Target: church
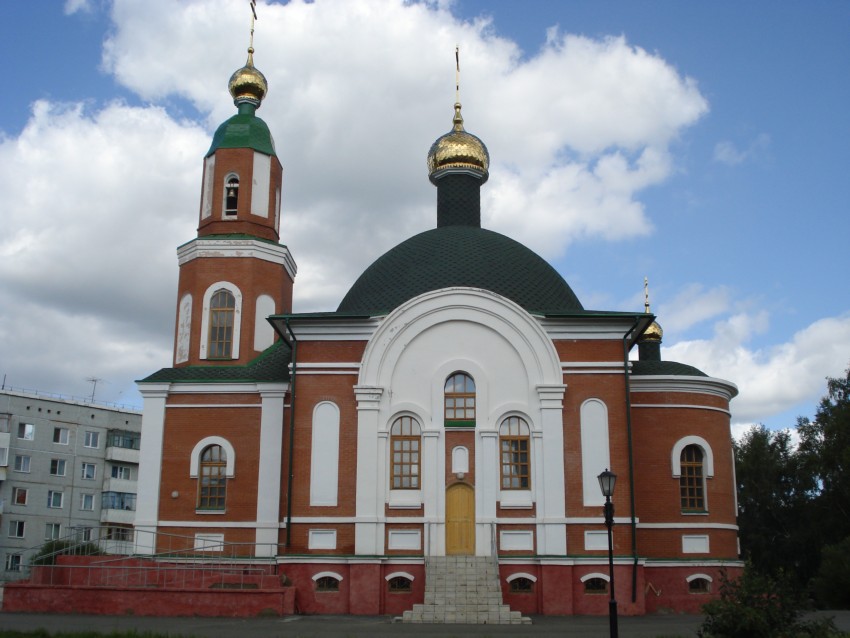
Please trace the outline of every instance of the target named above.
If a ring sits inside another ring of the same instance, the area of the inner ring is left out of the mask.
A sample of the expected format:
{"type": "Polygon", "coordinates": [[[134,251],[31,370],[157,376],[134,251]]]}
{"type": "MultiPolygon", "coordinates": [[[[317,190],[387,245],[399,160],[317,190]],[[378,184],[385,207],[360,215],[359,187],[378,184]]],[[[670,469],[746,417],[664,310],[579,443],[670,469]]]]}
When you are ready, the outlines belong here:
{"type": "Polygon", "coordinates": [[[333,311],[294,314],[292,304],[297,265],[280,235],[282,168],[269,127],[257,114],[269,86],[249,50],[247,64],[233,74],[228,85],[238,112],[218,127],[203,161],[197,236],[180,246],[173,363],[138,382],[144,401],[134,553],[153,557],[181,552],[220,561],[274,563],[282,581],[296,589],[297,609],[303,613],[401,614],[426,601],[440,561],[459,557],[463,565],[485,564],[494,571],[502,603],[523,614],[606,614],[613,584],[621,613],[693,612],[718,593],[721,571],[739,572],[735,481],[728,408],[737,386],[685,364],[661,360],[661,328],[650,311],[588,310],[554,268],[526,246],[481,226],[480,192],[488,180],[490,155],[483,141],[467,131],[460,102],[455,104],[450,130],[436,139],[427,154],[428,178],[436,189],[435,226],[376,256],[333,311]],[[609,573],[608,540],[599,475],[608,469],[615,474],[613,534],[614,583],[609,573]]]}

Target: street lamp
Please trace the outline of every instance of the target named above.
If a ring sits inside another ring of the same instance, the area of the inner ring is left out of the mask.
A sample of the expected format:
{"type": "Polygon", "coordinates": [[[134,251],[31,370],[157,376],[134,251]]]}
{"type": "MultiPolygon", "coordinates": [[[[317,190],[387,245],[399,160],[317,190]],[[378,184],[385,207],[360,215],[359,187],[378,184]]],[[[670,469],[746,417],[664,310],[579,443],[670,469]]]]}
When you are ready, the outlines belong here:
{"type": "Polygon", "coordinates": [[[611,498],[613,496],[617,475],[607,469],[598,476],[599,485],[605,498],[604,513],[605,524],[607,528],[608,538],[609,576],[610,580],[609,587],[610,591],[609,612],[610,638],[618,638],[617,604],[615,597],[613,556],[612,530],[614,522],[614,508],[611,498]]]}

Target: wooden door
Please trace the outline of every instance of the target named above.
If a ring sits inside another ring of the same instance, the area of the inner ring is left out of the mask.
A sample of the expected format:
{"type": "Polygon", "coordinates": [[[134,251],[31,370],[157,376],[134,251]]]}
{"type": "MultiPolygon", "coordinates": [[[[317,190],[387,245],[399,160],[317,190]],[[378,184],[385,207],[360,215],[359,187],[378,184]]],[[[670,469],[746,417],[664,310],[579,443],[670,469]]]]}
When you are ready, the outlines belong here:
{"type": "Polygon", "coordinates": [[[475,555],[475,506],[474,489],[469,485],[458,483],[448,488],[446,494],[446,555],[475,555]]]}

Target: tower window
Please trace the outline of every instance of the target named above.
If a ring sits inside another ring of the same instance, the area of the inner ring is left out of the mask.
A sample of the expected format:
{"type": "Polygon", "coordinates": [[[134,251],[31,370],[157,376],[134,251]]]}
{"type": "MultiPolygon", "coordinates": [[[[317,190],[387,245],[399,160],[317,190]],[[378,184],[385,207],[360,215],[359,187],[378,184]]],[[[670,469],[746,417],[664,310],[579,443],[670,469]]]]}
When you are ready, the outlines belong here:
{"type": "Polygon", "coordinates": [[[501,477],[501,490],[530,490],[530,431],[527,423],[519,417],[509,417],[503,421],[500,430],[500,455],[501,477]]]}
{"type": "Polygon", "coordinates": [[[226,453],[221,445],[210,445],[201,452],[197,509],[202,510],[224,510],[226,497],[226,453]]]}
{"type": "Polygon", "coordinates": [[[209,358],[215,358],[224,359],[231,358],[233,339],[234,318],[236,303],[235,298],[231,292],[222,289],[213,294],[210,305],[209,354],[209,358]]]}
{"type": "Polygon", "coordinates": [[[225,186],[225,197],[224,216],[236,216],[237,212],[239,189],[239,177],[232,175],[227,178],[225,186]]]}
{"type": "Polygon", "coordinates": [[[689,512],[698,512],[705,511],[704,477],[703,468],[703,452],[699,446],[692,444],[686,446],[681,453],[680,497],[682,511],[689,512]]]}
{"type": "Polygon", "coordinates": [[[476,392],[475,383],[471,376],[462,372],[456,372],[446,380],[444,392],[444,413],[446,426],[474,426],[476,418],[476,392]]]}
{"type": "Polygon", "coordinates": [[[420,428],[417,422],[409,416],[403,416],[395,420],[391,429],[391,438],[392,460],[391,466],[392,478],[392,489],[419,489],[420,485],[420,428]]]}

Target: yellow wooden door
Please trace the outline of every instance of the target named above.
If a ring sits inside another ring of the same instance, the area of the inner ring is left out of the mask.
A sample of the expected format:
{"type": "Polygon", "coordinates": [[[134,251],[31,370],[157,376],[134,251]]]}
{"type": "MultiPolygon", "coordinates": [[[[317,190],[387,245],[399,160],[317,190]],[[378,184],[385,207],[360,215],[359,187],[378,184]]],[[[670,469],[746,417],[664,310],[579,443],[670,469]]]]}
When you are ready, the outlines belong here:
{"type": "Polygon", "coordinates": [[[448,488],[446,494],[446,555],[475,555],[475,510],[474,489],[469,485],[458,483],[448,488]]]}

